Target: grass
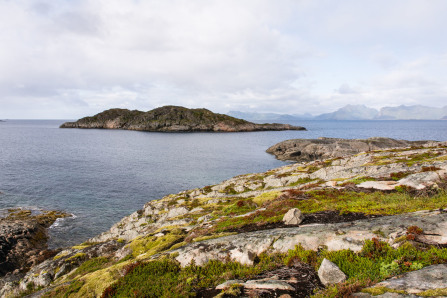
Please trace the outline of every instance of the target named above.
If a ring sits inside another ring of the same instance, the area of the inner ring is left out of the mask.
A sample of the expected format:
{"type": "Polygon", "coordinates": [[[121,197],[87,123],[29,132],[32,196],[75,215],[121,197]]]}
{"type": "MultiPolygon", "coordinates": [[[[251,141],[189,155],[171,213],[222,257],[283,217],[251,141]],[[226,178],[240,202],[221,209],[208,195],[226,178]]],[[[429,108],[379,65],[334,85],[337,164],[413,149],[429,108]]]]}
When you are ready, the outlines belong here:
{"type": "Polygon", "coordinates": [[[447,206],[447,193],[443,190],[431,197],[414,197],[405,192],[385,193],[379,191],[371,193],[356,192],[343,190],[331,189],[326,189],[322,190],[313,190],[306,193],[311,197],[306,200],[301,200],[296,202],[295,207],[300,209],[304,213],[310,213],[328,210],[337,210],[341,212],[361,212],[367,214],[372,214],[391,215],[417,211],[444,208],[447,206]]]}

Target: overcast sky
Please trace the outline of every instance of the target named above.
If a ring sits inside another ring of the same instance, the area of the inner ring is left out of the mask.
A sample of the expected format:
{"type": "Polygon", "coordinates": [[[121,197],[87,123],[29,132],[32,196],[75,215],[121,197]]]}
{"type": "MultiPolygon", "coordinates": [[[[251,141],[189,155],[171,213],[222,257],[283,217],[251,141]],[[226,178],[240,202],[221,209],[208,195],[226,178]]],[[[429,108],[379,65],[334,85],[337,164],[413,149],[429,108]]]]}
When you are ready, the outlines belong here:
{"type": "Polygon", "coordinates": [[[84,0],[35,1],[31,0],[0,0],[0,118],[75,119],[115,107],[146,110],[165,105],[180,105],[192,108],[204,107],[218,113],[231,110],[286,113],[328,113],[347,104],[364,104],[370,107],[422,104],[437,107],[447,105],[447,0],[337,0],[252,0],[162,0],[158,1],[84,0]]]}

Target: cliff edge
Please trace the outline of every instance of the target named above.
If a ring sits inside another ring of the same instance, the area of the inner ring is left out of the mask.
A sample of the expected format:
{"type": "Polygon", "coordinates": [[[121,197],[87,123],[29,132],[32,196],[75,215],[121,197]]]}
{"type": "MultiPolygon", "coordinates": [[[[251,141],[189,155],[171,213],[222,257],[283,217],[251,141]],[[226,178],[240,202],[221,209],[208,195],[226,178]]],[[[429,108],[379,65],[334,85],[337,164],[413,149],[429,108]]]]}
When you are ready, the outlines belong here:
{"type": "Polygon", "coordinates": [[[206,109],[190,109],[178,106],[164,106],[147,112],[135,110],[119,109],[110,109],[91,117],[82,118],[75,122],[66,122],[59,127],[64,128],[82,128],[117,129],[160,132],[237,132],[260,131],[299,130],[307,130],[303,127],[277,123],[269,124],[258,124],[235,118],[227,115],[214,113],[206,109]]]}

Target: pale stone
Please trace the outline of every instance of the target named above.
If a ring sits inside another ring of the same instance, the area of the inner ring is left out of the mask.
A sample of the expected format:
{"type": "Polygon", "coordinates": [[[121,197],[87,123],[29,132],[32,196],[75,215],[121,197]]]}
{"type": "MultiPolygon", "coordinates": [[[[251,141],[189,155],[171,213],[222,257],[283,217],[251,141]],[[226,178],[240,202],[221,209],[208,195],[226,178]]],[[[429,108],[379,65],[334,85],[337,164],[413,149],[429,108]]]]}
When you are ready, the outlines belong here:
{"type": "Polygon", "coordinates": [[[180,216],[188,213],[190,211],[185,207],[176,207],[178,208],[174,208],[170,210],[169,211],[167,217],[167,218],[171,218],[180,216]]]}
{"type": "Polygon", "coordinates": [[[239,284],[243,285],[244,283],[244,281],[242,280],[229,280],[215,287],[217,288],[214,289],[220,290],[224,290],[228,288],[232,285],[235,284],[239,284]]]}
{"type": "Polygon", "coordinates": [[[301,223],[304,218],[304,217],[299,209],[295,208],[291,209],[285,214],[283,218],[283,222],[287,225],[296,225],[301,223]]]}
{"type": "Polygon", "coordinates": [[[245,191],[245,187],[241,185],[237,186],[235,186],[234,189],[236,192],[240,193],[245,191]]]}
{"type": "Polygon", "coordinates": [[[295,290],[293,286],[292,286],[286,282],[277,280],[248,280],[243,286],[247,289],[260,289],[281,290],[286,290],[291,291],[295,290]]]}
{"type": "Polygon", "coordinates": [[[408,272],[402,275],[397,278],[392,278],[381,282],[374,286],[378,287],[384,287],[397,290],[403,290],[408,293],[415,294],[428,290],[432,290],[436,289],[447,288],[447,264],[440,264],[436,265],[432,265],[416,271],[408,272]]]}
{"type": "Polygon", "coordinates": [[[400,185],[397,182],[393,181],[366,181],[357,185],[358,187],[365,188],[371,188],[381,190],[394,190],[396,186],[400,185]]]}
{"type": "Polygon", "coordinates": [[[325,258],[322,262],[320,267],[318,271],[318,275],[323,285],[327,286],[335,284],[340,283],[346,280],[346,276],[338,267],[338,266],[333,263],[325,258]]]}
{"type": "Polygon", "coordinates": [[[434,172],[421,172],[423,173],[418,173],[412,174],[400,180],[399,179],[399,184],[408,186],[413,187],[417,189],[423,189],[428,186],[430,186],[440,181],[440,177],[438,173],[434,172]]]}
{"type": "Polygon", "coordinates": [[[200,207],[197,207],[193,209],[192,208],[191,213],[196,213],[204,211],[204,209],[200,207]]]}

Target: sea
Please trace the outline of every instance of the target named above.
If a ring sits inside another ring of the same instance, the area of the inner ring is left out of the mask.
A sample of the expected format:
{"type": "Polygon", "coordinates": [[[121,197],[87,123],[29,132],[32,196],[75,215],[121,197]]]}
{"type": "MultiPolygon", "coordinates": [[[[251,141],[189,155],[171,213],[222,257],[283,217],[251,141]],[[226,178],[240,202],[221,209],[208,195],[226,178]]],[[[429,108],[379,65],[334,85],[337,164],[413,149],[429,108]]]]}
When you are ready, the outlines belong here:
{"type": "Polygon", "coordinates": [[[306,127],[308,131],[285,131],[229,133],[165,133],[92,129],[59,129],[60,125],[67,120],[8,120],[0,123],[0,217],[9,208],[26,208],[37,211],[44,210],[60,210],[70,213],[72,217],[57,221],[49,230],[50,236],[49,246],[53,248],[64,247],[82,242],[109,229],[115,222],[141,208],[147,202],[169,194],[215,184],[237,175],[266,171],[290,163],[277,160],[264,150],[277,143],[286,139],[327,137],[344,138],[365,138],[378,136],[410,140],[447,140],[447,121],[296,121],[288,123],[306,127]]]}

